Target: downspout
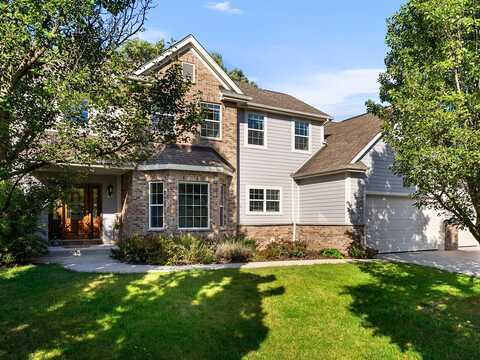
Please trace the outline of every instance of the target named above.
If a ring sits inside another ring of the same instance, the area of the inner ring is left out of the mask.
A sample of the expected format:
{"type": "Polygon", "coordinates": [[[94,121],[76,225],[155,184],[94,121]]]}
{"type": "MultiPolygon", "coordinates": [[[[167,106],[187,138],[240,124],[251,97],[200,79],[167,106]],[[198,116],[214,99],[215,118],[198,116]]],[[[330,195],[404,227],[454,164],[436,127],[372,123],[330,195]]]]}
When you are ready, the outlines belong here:
{"type": "Polygon", "coordinates": [[[293,226],[292,233],[292,242],[296,242],[296,217],[295,215],[297,210],[295,198],[295,183],[293,177],[291,177],[291,187],[292,207],[291,215],[292,223],[292,228],[293,226]]]}

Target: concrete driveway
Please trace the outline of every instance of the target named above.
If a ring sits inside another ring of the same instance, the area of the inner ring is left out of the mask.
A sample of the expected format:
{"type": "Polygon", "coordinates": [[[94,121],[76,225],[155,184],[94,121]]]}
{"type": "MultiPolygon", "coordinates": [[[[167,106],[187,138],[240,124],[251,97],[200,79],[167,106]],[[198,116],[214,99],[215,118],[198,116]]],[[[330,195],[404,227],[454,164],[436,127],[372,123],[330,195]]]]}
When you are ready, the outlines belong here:
{"type": "Polygon", "coordinates": [[[389,254],[382,254],[378,255],[378,259],[400,262],[412,263],[425,266],[433,267],[452,272],[460,273],[472,276],[480,276],[480,247],[474,247],[470,248],[463,248],[459,250],[449,251],[424,251],[389,254]]]}

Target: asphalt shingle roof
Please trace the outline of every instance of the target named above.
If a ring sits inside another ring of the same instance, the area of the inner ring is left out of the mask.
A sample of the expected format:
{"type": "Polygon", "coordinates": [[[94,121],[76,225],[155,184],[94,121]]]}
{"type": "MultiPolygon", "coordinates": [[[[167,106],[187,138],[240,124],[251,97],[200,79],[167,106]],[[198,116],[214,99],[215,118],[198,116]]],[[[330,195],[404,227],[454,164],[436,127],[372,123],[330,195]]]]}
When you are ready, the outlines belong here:
{"type": "Polygon", "coordinates": [[[168,164],[213,167],[222,167],[230,171],[234,170],[232,166],[219,154],[212,147],[194,145],[171,144],[173,145],[166,145],[159,147],[155,153],[146,161],[141,164],[146,165],[159,164],[164,165],[168,164]]]}
{"type": "Polygon", "coordinates": [[[245,82],[236,82],[244,94],[252,98],[252,102],[264,105],[285,109],[308,113],[330,118],[331,116],[300,100],[288,94],[262,89],[251,85],[245,82]]]}
{"type": "Polygon", "coordinates": [[[326,125],[325,135],[327,144],[323,147],[315,154],[293,175],[295,178],[316,175],[344,170],[366,170],[366,166],[360,160],[351,165],[351,162],[358,153],[369,144],[369,143],[381,130],[382,120],[375,116],[367,113],[339,122],[331,122],[326,125]]]}

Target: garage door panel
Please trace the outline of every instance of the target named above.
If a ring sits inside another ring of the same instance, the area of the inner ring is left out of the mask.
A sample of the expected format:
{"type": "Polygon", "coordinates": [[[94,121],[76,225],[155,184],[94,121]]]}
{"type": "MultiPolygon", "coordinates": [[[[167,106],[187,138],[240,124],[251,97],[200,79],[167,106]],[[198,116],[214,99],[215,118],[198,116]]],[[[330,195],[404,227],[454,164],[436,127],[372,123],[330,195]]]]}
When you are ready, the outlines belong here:
{"type": "Polygon", "coordinates": [[[426,210],[419,210],[414,206],[414,202],[410,199],[402,197],[384,196],[375,196],[369,195],[367,198],[366,215],[367,225],[366,230],[367,240],[367,244],[381,252],[395,252],[438,249],[443,238],[443,220],[433,212],[426,210]]]}
{"type": "Polygon", "coordinates": [[[459,230],[458,235],[458,246],[461,247],[475,247],[480,246],[478,242],[468,230],[464,229],[463,230],[459,230]]]}

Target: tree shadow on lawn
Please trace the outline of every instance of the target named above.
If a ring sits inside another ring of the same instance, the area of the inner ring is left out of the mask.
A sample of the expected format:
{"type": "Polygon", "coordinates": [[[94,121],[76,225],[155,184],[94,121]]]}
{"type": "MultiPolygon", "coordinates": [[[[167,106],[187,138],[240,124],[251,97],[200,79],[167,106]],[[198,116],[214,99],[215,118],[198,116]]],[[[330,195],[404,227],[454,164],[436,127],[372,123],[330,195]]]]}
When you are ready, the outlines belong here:
{"type": "Polygon", "coordinates": [[[206,358],[239,359],[244,355],[258,348],[267,335],[268,329],[263,322],[265,314],[262,309],[262,299],[284,293],[284,287],[274,287],[275,276],[262,276],[236,270],[137,275],[83,274],[70,272],[54,266],[39,266],[29,268],[9,278],[0,276],[0,358],[26,358],[30,357],[49,358],[169,358],[206,358]]]}
{"type": "Polygon", "coordinates": [[[354,297],[350,308],[351,312],[362,319],[364,327],[372,329],[376,336],[388,336],[404,353],[410,351],[418,353],[425,359],[480,359],[480,279],[473,278],[414,265],[385,263],[358,264],[360,269],[371,277],[373,281],[354,286],[347,287],[346,293],[354,297]]]}

